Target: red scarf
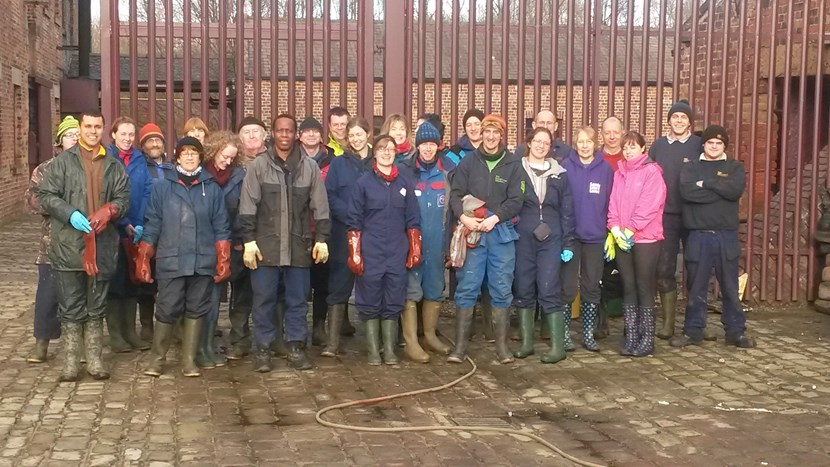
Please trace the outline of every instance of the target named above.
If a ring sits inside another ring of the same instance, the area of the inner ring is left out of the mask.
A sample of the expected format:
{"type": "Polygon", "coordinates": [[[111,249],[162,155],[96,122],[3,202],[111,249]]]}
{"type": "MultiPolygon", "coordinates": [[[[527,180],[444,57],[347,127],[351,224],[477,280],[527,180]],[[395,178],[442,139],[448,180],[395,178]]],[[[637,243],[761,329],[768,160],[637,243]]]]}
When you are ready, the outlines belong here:
{"type": "Polygon", "coordinates": [[[118,157],[119,155],[119,157],[123,162],[125,166],[128,166],[130,161],[131,155],[131,151],[123,151],[119,149],[118,157]]]}
{"type": "Polygon", "coordinates": [[[223,170],[218,170],[214,164],[210,161],[205,164],[205,168],[213,177],[220,186],[223,187],[227,184],[232,174],[232,167],[230,166],[223,170]]]}
{"type": "Polygon", "coordinates": [[[396,145],[397,154],[407,154],[411,151],[412,147],[412,146],[409,140],[406,140],[404,143],[396,145]]]}
{"type": "Polygon", "coordinates": [[[375,172],[387,182],[390,183],[396,179],[398,175],[398,168],[394,165],[392,166],[389,175],[387,175],[380,171],[377,164],[377,160],[373,163],[375,172]]]}

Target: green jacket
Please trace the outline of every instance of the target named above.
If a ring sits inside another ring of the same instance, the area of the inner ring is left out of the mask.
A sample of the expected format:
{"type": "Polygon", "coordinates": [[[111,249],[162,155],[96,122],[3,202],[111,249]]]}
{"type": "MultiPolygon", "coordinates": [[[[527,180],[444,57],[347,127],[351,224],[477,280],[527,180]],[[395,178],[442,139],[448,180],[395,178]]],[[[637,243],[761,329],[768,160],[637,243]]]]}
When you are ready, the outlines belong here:
{"type": "MultiPolygon", "coordinates": [[[[86,204],[86,179],[78,144],[56,156],[50,165],[37,189],[37,197],[43,209],[51,218],[52,237],[49,254],[53,269],[60,271],[83,271],[82,262],[84,247],[83,233],[73,228],[69,221],[71,214],[77,210],[86,216],[91,215],[86,204]]],[[[104,160],[101,204],[112,203],[117,206],[119,219],[129,209],[129,180],[122,166],[114,158],[105,156],[104,160]]],[[[97,236],[97,262],[100,279],[108,279],[116,268],[118,249],[118,233],[113,219],[102,233],[97,236]]]]}

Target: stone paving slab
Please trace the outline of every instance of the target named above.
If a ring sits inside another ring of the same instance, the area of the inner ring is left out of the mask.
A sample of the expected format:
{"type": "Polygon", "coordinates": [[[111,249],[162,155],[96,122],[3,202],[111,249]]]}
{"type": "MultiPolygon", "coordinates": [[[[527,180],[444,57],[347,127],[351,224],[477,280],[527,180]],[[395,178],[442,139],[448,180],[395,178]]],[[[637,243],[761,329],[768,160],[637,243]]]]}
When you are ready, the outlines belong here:
{"type": "MultiPolygon", "coordinates": [[[[346,339],[344,355],[334,360],[314,356],[315,370],[295,373],[280,359],[271,374],[254,374],[247,360],[205,372],[203,378],[183,378],[178,372],[178,353],[171,349],[166,374],[156,379],[140,374],[143,353],[105,355],[113,378],[104,382],[57,383],[61,359],[53,357],[43,365],[27,365],[25,357],[32,347],[32,309],[37,278],[34,260],[38,225],[30,218],[0,227],[0,415],[0,465],[50,465],[325,465],[573,465],[525,437],[450,431],[422,433],[370,433],[333,430],[315,423],[315,411],[336,403],[443,384],[468,372],[468,366],[450,365],[439,359],[428,365],[405,362],[395,366],[370,367],[364,363],[360,338],[346,339]]],[[[482,417],[540,435],[570,454],[597,463],[619,466],[662,465],[830,465],[830,318],[803,307],[758,307],[748,316],[750,330],[758,339],[758,349],[737,350],[716,342],[677,351],[659,340],[656,356],[640,360],[617,355],[621,323],[612,322],[612,338],[601,341],[602,352],[594,354],[580,349],[556,365],[542,365],[535,356],[504,366],[496,364],[492,347],[474,338],[470,350],[480,369],[471,379],[448,391],[328,413],[330,421],[370,426],[451,425],[459,418],[482,417]]],[[[450,313],[442,319],[441,330],[452,332],[450,313]]],[[[50,347],[52,356],[60,354],[60,342],[50,347]]],[[[224,307],[221,326],[228,326],[224,307]]]]}

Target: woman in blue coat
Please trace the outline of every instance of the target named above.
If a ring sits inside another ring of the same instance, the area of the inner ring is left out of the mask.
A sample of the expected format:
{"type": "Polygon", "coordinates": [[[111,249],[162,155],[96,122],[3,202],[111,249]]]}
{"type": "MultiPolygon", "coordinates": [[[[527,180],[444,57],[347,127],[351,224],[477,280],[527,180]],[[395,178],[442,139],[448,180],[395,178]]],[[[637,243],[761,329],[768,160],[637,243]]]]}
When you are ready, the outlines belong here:
{"type": "Polygon", "coordinates": [[[550,332],[551,350],[540,358],[543,363],[555,363],[565,358],[564,340],[565,336],[564,304],[561,297],[560,264],[573,258],[574,214],[570,188],[565,177],[565,171],[554,158],[547,158],[553,139],[551,132],[544,127],[537,127],[528,137],[527,153],[522,158],[525,194],[516,228],[520,236],[516,244],[516,268],[514,278],[514,302],[519,312],[522,346],[514,355],[518,358],[524,358],[534,353],[533,343],[535,306],[538,302],[541,306],[543,318],[550,332]]]}
{"type": "Polygon", "coordinates": [[[436,327],[439,316],[445,283],[444,278],[446,255],[445,242],[447,211],[447,202],[449,195],[449,173],[455,168],[455,164],[444,154],[438,154],[438,146],[441,140],[439,131],[429,122],[425,122],[418,129],[416,135],[416,152],[410,157],[403,160],[398,166],[402,174],[415,183],[415,194],[419,204],[422,239],[423,259],[420,265],[411,269],[409,273],[406,302],[402,317],[403,335],[406,343],[405,352],[410,359],[417,362],[425,363],[429,362],[429,356],[420,345],[417,338],[418,324],[418,308],[417,303],[422,301],[421,312],[423,320],[424,342],[428,348],[440,354],[448,355],[451,349],[436,336],[436,327]]]}
{"type": "Polygon", "coordinates": [[[119,117],[114,122],[111,129],[112,144],[107,148],[107,154],[120,163],[127,173],[130,185],[130,202],[128,212],[117,223],[120,243],[118,253],[118,261],[115,273],[110,282],[106,318],[109,336],[109,344],[113,353],[128,352],[134,350],[146,350],[150,348],[149,343],[142,340],[136,332],[136,322],[137,300],[139,289],[134,276],[135,246],[143,234],[145,210],[153,184],[150,176],[145,157],[142,152],[134,147],[136,128],[135,122],[128,117],[119,117]]]}
{"type": "Polygon", "coordinates": [[[347,228],[347,239],[349,250],[348,266],[356,276],[355,298],[360,318],[366,322],[366,335],[369,365],[381,365],[379,341],[382,333],[384,347],[383,362],[390,365],[399,363],[394,351],[397,338],[397,323],[403,309],[407,286],[407,270],[417,266],[421,260],[421,236],[419,219],[420,215],[414,184],[404,176],[400,176],[394,163],[396,148],[394,139],[387,135],[381,135],[375,140],[374,149],[375,162],[372,170],[363,174],[355,184],[349,205],[347,228]]]}
{"type": "Polygon", "coordinates": [[[158,285],[152,353],[144,373],[151,376],[161,376],[176,321],[184,316],[181,361],[183,375],[192,377],[201,375],[195,359],[204,316],[210,313],[213,286],[230,278],[230,260],[231,238],[225,201],[221,188],[209,172],[202,168],[204,151],[200,142],[192,137],[184,137],[177,143],[175,170],[165,172],[165,178],[154,186],[147,209],[144,235],[139,245],[136,274],[141,282],[149,283],[153,281],[150,270],[150,258],[156,256],[156,277],[158,285]]]}

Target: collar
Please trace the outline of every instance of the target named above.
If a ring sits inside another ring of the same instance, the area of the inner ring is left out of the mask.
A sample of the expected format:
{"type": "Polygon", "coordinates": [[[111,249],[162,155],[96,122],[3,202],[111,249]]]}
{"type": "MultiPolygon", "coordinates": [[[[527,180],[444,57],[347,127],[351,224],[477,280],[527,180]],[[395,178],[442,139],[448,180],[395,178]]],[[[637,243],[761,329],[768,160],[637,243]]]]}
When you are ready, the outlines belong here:
{"type": "Polygon", "coordinates": [[[728,159],[728,158],[725,152],[717,159],[713,160],[706,158],[705,153],[701,153],[700,157],[699,158],[700,161],[708,162],[723,161],[728,159]]]}
{"type": "MultiPolygon", "coordinates": [[[[96,146],[98,147],[98,151],[96,157],[96,158],[101,156],[106,155],[106,151],[103,146],[100,143],[96,146]]],[[[87,151],[93,151],[95,147],[89,147],[81,140],[80,139],[78,143],[81,148],[82,148],[87,151]]]]}
{"type": "Polygon", "coordinates": [[[669,144],[673,144],[675,142],[679,142],[682,144],[686,143],[690,138],[691,136],[691,131],[687,131],[687,133],[682,137],[678,139],[674,139],[671,134],[667,135],[667,139],[669,144]]]}

